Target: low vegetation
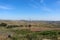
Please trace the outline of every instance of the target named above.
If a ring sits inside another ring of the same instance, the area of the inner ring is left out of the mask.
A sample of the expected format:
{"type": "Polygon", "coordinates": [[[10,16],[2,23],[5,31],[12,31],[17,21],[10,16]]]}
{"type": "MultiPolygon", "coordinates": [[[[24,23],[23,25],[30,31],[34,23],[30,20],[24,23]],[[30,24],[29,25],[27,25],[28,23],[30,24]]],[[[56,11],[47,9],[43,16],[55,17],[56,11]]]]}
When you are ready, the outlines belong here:
{"type": "Polygon", "coordinates": [[[59,22],[39,22],[41,23],[37,22],[29,23],[27,22],[26,24],[26,22],[22,24],[23,23],[17,24],[13,23],[15,24],[10,24],[5,22],[1,22],[0,25],[0,36],[1,38],[0,39],[5,40],[41,40],[45,39],[56,40],[60,40],[59,38],[60,36],[60,28],[59,30],[60,26],[59,22]],[[34,28],[35,28],[36,26],[37,32],[34,28]],[[40,28],[38,31],[37,27],[40,28]],[[46,28],[49,28],[47,31],[46,28]],[[33,28],[33,30],[31,29],[33,28]],[[34,30],[36,31],[32,31],[34,30]],[[41,30],[41,28],[42,28],[42,29],[41,30]],[[56,30],[56,28],[57,28],[57,29],[56,30]],[[50,29],[50,30],[49,31],[49,29],[50,29]],[[55,30],[52,30],[53,29],[55,30]],[[3,36],[3,37],[2,38],[2,36],[3,36]]]}

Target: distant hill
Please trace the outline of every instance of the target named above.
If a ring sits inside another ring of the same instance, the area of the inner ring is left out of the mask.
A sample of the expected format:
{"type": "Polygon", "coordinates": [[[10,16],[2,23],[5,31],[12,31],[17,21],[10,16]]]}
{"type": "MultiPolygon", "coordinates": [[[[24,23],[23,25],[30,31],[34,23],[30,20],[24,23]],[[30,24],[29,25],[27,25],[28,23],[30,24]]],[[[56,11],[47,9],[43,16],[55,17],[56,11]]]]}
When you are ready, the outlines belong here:
{"type": "Polygon", "coordinates": [[[20,24],[25,25],[29,24],[34,25],[40,27],[51,27],[49,28],[53,27],[51,28],[55,27],[59,27],[60,29],[60,21],[45,21],[33,20],[29,21],[31,20],[0,20],[0,23],[5,23],[13,25],[22,25],[20,24]]]}

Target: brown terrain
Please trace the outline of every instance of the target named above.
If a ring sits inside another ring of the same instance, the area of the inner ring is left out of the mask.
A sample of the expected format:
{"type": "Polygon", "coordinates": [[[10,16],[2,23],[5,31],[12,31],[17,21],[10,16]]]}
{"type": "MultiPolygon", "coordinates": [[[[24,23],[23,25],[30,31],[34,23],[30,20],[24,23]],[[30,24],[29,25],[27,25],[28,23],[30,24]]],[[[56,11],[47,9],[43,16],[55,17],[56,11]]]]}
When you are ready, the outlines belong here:
{"type": "Polygon", "coordinates": [[[0,23],[7,23],[9,25],[23,25],[25,27],[19,27],[16,29],[30,29],[32,31],[38,31],[51,30],[60,30],[60,27],[59,29],[60,26],[60,21],[32,21],[20,20],[14,20],[16,21],[12,20],[0,20],[0,23]],[[29,25],[30,23],[31,27],[27,27],[29,26],[26,27],[25,25],[29,25]],[[59,26],[55,27],[57,25],[59,25],[59,26]]]}

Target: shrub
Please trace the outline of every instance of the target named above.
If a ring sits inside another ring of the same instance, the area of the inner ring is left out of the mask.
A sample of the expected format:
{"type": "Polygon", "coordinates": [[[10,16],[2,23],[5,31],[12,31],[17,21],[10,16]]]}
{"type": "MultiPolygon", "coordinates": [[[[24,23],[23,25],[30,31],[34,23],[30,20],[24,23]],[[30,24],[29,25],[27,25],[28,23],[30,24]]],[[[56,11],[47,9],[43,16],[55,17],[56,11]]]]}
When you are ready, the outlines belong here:
{"type": "Polygon", "coordinates": [[[7,28],[19,27],[18,25],[8,25],[7,28]]]}
{"type": "Polygon", "coordinates": [[[23,25],[20,25],[20,27],[23,27],[23,25]]]}
{"type": "Polygon", "coordinates": [[[0,26],[7,26],[7,24],[5,23],[1,23],[0,26]]]}
{"type": "Polygon", "coordinates": [[[40,33],[43,35],[48,35],[52,36],[55,35],[56,37],[57,33],[54,31],[45,31],[40,33]]]}

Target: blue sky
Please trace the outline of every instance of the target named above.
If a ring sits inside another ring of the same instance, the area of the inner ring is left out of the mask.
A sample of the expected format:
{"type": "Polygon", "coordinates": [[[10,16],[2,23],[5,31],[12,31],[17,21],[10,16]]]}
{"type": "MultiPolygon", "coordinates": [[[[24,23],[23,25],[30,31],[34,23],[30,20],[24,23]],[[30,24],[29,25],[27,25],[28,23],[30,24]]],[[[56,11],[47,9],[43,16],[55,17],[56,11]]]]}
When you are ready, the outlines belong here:
{"type": "Polygon", "coordinates": [[[26,20],[31,20],[29,19],[34,20],[60,20],[60,0],[0,0],[0,19],[3,19],[10,20],[8,19],[13,20],[21,20],[25,19],[26,20]]]}

